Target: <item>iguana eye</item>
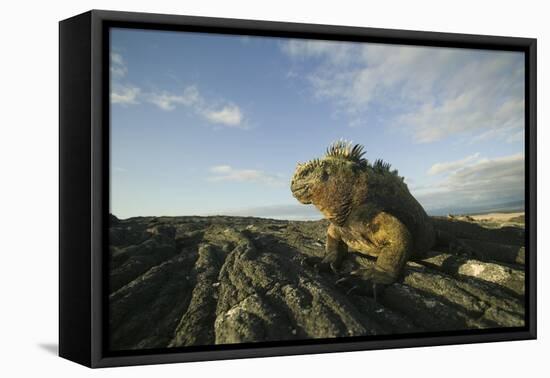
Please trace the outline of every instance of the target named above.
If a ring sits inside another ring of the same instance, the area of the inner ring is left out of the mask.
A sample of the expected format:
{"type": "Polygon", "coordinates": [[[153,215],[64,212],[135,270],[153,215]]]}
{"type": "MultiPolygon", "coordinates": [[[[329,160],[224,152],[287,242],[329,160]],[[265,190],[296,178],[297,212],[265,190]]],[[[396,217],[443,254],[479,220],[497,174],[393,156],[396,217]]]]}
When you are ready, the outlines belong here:
{"type": "Polygon", "coordinates": [[[329,177],[329,175],[327,171],[325,170],[323,170],[321,174],[321,180],[323,181],[327,181],[329,177]]]}

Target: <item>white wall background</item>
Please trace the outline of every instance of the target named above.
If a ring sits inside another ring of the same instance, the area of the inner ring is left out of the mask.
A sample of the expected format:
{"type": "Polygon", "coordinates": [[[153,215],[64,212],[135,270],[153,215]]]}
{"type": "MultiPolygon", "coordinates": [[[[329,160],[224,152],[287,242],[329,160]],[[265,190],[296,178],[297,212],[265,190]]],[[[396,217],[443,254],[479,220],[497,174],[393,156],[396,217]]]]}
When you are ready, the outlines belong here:
{"type": "Polygon", "coordinates": [[[549,14],[543,1],[495,1],[463,0],[458,1],[392,0],[366,2],[338,0],[328,2],[287,0],[251,1],[242,0],[220,1],[209,0],[57,1],[20,1],[3,2],[0,39],[2,52],[0,75],[1,116],[0,129],[0,231],[0,375],[4,377],[35,376],[79,377],[84,376],[132,377],[161,376],[273,377],[296,376],[326,377],[363,376],[475,377],[543,376],[549,372],[548,353],[549,349],[548,301],[542,298],[548,291],[548,251],[550,241],[546,232],[550,223],[545,213],[550,210],[548,201],[549,179],[545,173],[550,157],[550,151],[542,148],[550,142],[547,107],[550,87],[548,71],[550,44],[549,14]],[[538,43],[539,225],[539,341],[531,341],[302,356],[95,370],[86,369],[56,356],[57,335],[58,159],[58,21],[93,8],[224,17],[436,31],[536,37],[538,43]]]}

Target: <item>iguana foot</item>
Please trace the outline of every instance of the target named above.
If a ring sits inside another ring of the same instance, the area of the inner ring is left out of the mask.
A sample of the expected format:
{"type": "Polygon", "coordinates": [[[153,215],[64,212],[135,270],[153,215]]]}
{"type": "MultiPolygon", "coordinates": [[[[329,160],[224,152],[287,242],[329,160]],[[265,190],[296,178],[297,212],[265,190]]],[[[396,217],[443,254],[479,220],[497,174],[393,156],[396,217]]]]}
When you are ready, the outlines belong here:
{"type": "Polygon", "coordinates": [[[335,262],[330,261],[326,261],[326,259],[323,259],[323,260],[315,265],[315,267],[318,271],[325,272],[332,272],[336,274],[340,273],[339,272],[339,268],[340,264],[336,264],[335,262]]]}
{"type": "Polygon", "coordinates": [[[305,259],[306,264],[311,267],[317,272],[319,273],[324,272],[335,272],[337,271],[333,270],[331,266],[318,257],[310,256],[305,259]]]}
{"type": "Polygon", "coordinates": [[[381,280],[379,276],[381,272],[378,272],[373,269],[364,268],[358,270],[352,271],[349,276],[343,277],[336,281],[336,284],[347,289],[346,294],[347,295],[352,293],[374,297],[375,300],[382,295],[385,289],[388,285],[385,280],[381,280]]]}
{"type": "Polygon", "coordinates": [[[314,268],[317,272],[331,272],[337,274],[339,273],[340,264],[339,263],[326,258],[322,259],[313,256],[306,258],[306,263],[314,268]]]}

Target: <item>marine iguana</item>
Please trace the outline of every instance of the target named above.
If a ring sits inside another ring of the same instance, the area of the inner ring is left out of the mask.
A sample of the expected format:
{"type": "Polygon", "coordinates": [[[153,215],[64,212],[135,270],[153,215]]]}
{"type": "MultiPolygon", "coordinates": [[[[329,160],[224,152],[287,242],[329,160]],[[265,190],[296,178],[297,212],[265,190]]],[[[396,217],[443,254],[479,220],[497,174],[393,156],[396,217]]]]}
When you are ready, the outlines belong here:
{"type": "Polygon", "coordinates": [[[434,245],[436,236],[432,222],[421,205],[410,193],[404,179],[384,161],[378,159],[372,164],[364,157],[363,146],[343,141],[337,141],[328,148],[324,157],[298,165],[291,182],[291,190],[295,198],[303,204],[314,204],[330,223],[327,231],[326,254],[320,265],[321,268],[330,268],[337,273],[348,247],[360,253],[376,257],[376,262],[373,269],[362,268],[337,282],[346,282],[354,288],[360,286],[366,289],[367,293],[375,295],[381,289],[397,280],[407,260],[414,256],[421,256],[434,245]]]}

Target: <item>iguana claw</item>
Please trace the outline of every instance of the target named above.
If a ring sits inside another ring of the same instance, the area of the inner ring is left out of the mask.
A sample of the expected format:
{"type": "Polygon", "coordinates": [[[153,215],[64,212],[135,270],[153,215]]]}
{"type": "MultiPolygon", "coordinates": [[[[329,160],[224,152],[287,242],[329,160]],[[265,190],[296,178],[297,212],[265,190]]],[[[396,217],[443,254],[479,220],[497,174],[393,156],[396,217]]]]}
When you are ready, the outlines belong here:
{"type": "Polygon", "coordinates": [[[387,285],[381,283],[377,283],[373,278],[373,270],[360,270],[358,271],[351,272],[349,276],[338,279],[335,283],[339,286],[349,288],[346,292],[347,295],[353,292],[372,297],[376,300],[383,292],[387,285]]]}

